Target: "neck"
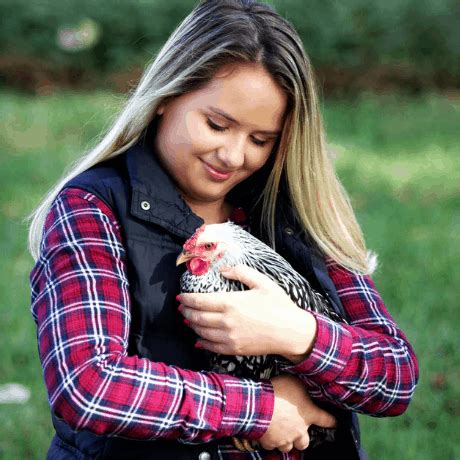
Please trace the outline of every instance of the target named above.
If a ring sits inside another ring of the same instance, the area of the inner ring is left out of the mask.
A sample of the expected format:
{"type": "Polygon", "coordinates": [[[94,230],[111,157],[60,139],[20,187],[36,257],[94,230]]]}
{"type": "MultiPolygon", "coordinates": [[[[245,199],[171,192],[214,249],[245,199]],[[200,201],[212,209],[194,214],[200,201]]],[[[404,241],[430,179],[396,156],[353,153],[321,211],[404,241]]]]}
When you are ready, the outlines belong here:
{"type": "Polygon", "coordinates": [[[193,201],[184,196],[184,199],[187,204],[195,214],[202,218],[206,224],[210,224],[223,223],[227,221],[230,217],[232,210],[232,206],[223,199],[216,202],[206,203],[193,201]]]}

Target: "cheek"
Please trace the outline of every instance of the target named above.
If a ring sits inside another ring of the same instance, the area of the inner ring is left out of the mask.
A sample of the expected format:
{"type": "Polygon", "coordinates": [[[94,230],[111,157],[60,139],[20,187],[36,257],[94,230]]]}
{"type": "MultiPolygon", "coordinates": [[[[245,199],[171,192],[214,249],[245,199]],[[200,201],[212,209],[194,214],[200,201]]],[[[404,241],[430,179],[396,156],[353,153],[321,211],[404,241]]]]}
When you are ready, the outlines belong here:
{"type": "Polygon", "coordinates": [[[246,156],[245,161],[244,167],[238,170],[235,175],[230,185],[229,190],[231,189],[249,177],[253,174],[258,170],[263,167],[266,162],[267,162],[270,155],[263,153],[258,156],[254,155],[253,157],[246,156]]]}
{"type": "Polygon", "coordinates": [[[198,157],[204,154],[209,154],[209,152],[215,150],[219,145],[219,137],[212,133],[201,115],[194,113],[189,113],[186,118],[187,133],[189,140],[189,148],[192,155],[198,157]]]}
{"type": "Polygon", "coordinates": [[[157,138],[157,144],[163,158],[164,163],[168,164],[172,169],[188,169],[195,156],[206,149],[206,133],[202,126],[197,119],[197,115],[190,109],[178,107],[172,107],[165,113],[158,129],[157,138]]]}
{"type": "Polygon", "coordinates": [[[268,160],[270,156],[270,151],[251,152],[251,153],[247,155],[245,163],[245,171],[248,175],[252,174],[258,170],[263,167],[268,160]]]}
{"type": "Polygon", "coordinates": [[[165,121],[164,124],[157,134],[155,146],[156,152],[158,158],[169,173],[175,176],[179,173],[184,166],[183,161],[185,157],[184,146],[186,143],[178,131],[175,136],[169,128],[169,124],[165,121]]]}

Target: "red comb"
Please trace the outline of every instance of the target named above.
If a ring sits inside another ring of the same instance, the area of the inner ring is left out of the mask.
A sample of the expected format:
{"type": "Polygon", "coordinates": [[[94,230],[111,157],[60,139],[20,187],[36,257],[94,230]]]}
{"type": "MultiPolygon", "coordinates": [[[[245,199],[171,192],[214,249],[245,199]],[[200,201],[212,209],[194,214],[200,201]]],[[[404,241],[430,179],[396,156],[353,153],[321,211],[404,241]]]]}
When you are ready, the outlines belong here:
{"type": "Polygon", "coordinates": [[[204,232],[205,228],[205,224],[204,224],[198,228],[193,235],[193,236],[188,239],[183,246],[184,250],[191,252],[196,246],[196,243],[198,238],[200,234],[204,232]]]}

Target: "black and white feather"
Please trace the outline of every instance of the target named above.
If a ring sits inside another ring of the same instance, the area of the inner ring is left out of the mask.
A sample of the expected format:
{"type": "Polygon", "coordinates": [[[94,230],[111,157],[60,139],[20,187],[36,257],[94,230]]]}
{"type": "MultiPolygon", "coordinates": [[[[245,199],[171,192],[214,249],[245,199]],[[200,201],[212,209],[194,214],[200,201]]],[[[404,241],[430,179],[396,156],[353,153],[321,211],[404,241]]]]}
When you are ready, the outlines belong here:
{"type": "MultiPolygon", "coordinates": [[[[247,265],[266,275],[277,284],[286,292],[299,308],[318,312],[337,322],[347,323],[333,308],[327,299],[313,289],[308,281],[293,268],[285,259],[264,243],[239,226],[231,222],[220,224],[204,225],[194,236],[197,244],[215,243],[220,250],[219,256],[214,259],[205,273],[199,276],[195,275],[187,269],[181,277],[180,284],[182,292],[205,293],[224,291],[240,291],[248,288],[240,282],[234,281],[224,277],[219,273],[219,268],[223,266],[247,265]]],[[[211,370],[215,372],[228,374],[243,378],[249,378],[257,380],[264,378],[268,379],[282,373],[279,365],[281,357],[276,355],[238,356],[217,354],[204,350],[208,357],[211,370]]],[[[327,429],[315,426],[311,426],[309,430],[311,447],[327,442],[333,442],[336,435],[336,429],[327,429]]],[[[235,444],[240,450],[244,450],[237,439],[233,438],[235,444]]],[[[250,445],[247,449],[254,447],[250,445]]]]}

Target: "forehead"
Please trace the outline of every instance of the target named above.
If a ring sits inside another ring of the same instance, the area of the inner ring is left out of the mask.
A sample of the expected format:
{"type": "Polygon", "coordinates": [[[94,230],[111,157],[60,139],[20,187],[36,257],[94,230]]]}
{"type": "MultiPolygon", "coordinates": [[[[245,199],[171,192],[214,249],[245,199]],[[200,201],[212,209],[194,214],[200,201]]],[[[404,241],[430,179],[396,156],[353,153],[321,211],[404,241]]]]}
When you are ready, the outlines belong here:
{"type": "Polygon", "coordinates": [[[287,96],[285,92],[265,69],[259,64],[234,64],[221,68],[210,82],[204,87],[190,94],[191,99],[196,108],[205,109],[209,106],[216,107],[232,116],[242,126],[251,130],[259,130],[276,131],[281,130],[284,116],[287,105],[287,96]]]}

